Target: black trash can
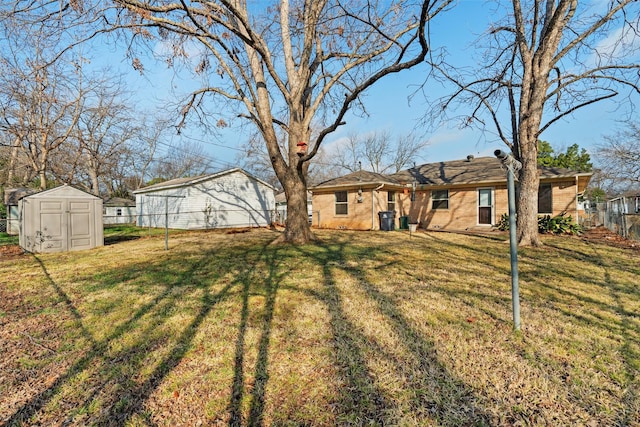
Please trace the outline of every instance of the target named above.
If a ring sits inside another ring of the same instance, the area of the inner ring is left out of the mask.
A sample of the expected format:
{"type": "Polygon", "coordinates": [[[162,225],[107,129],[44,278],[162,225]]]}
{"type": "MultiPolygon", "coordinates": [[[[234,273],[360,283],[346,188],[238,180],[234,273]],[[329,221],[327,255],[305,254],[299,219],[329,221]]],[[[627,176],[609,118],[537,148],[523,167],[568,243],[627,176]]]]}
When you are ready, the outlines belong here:
{"type": "Polygon", "coordinates": [[[400,216],[399,219],[399,229],[404,230],[408,230],[409,228],[409,216],[400,216]]]}
{"type": "Polygon", "coordinates": [[[385,231],[393,231],[395,228],[394,220],[395,218],[395,211],[380,211],[379,214],[380,226],[380,230],[385,231]]]}

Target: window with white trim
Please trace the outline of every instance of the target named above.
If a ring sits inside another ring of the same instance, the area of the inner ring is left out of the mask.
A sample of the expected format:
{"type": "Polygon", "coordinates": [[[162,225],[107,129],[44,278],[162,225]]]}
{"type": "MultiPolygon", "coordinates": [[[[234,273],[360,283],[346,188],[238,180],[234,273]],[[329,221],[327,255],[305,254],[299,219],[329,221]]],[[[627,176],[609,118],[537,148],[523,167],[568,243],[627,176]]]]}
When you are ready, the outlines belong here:
{"type": "Polygon", "coordinates": [[[348,191],[339,191],[335,193],[335,215],[348,215],[348,191]]]}
{"type": "Polygon", "coordinates": [[[432,190],[431,193],[432,205],[432,209],[449,209],[449,190],[432,190]]]}
{"type": "Polygon", "coordinates": [[[387,198],[387,210],[390,211],[395,211],[396,199],[396,193],[391,191],[387,193],[388,197],[387,198]]]}

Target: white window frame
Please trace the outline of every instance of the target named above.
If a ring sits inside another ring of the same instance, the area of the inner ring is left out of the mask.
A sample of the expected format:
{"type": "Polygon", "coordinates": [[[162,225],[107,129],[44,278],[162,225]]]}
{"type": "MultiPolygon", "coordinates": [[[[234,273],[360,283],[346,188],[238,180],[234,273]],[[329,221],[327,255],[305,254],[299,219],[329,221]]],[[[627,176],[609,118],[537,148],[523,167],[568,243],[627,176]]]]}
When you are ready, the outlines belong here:
{"type": "Polygon", "coordinates": [[[431,210],[448,210],[450,207],[450,190],[448,189],[440,189],[438,190],[431,190],[431,210]],[[434,193],[436,193],[437,192],[446,192],[446,198],[435,198],[434,193]],[[434,204],[436,202],[443,202],[441,201],[446,201],[446,207],[435,207],[434,204]]]}
{"type": "Polygon", "coordinates": [[[334,192],[334,214],[337,216],[347,216],[348,214],[348,202],[349,192],[345,190],[346,191],[338,191],[334,192]],[[345,195],[345,200],[343,201],[338,201],[338,193],[344,193],[345,195]],[[344,206],[345,212],[343,213],[338,213],[338,207],[340,206],[344,206]]]}

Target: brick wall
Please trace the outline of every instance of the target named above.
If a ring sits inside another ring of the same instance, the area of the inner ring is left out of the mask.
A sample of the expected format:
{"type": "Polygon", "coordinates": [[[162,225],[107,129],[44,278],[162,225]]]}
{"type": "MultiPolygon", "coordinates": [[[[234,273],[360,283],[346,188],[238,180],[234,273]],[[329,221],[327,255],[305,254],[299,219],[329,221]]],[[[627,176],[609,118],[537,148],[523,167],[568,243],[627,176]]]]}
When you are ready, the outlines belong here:
{"type": "Polygon", "coordinates": [[[361,197],[361,202],[358,201],[358,194],[356,189],[349,190],[347,196],[348,204],[347,202],[348,215],[339,215],[335,214],[335,191],[319,193],[314,192],[313,197],[313,215],[312,226],[320,228],[363,230],[380,229],[378,215],[378,211],[387,211],[387,196],[388,192],[383,190],[375,192],[371,189],[363,189],[361,197]],[[372,218],[372,198],[374,215],[372,218]]]}
{"type": "MultiPolygon", "coordinates": [[[[478,188],[492,188],[493,206],[492,226],[499,222],[501,215],[508,213],[508,197],[506,184],[481,187],[474,186],[449,189],[449,209],[432,209],[431,190],[416,190],[415,200],[411,201],[411,191],[396,191],[396,210],[395,227],[399,228],[399,216],[409,216],[409,223],[418,223],[420,228],[460,230],[474,228],[491,227],[478,224],[478,188]]],[[[387,190],[374,191],[373,187],[362,191],[362,202],[358,202],[357,189],[348,190],[348,215],[335,215],[335,191],[313,194],[313,226],[321,228],[364,230],[380,230],[378,212],[387,210],[387,190]]],[[[552,182],[552,199],[553,215],[559,215],[562,211],[576,218],[576,187],[574,181],[552,182]]]]}
{"type": "Polygon", "coordinates": [[[576,183],[573,181],[557,182],[552,183],[552,195],[553,217],[564,212],[576,219],[577,216],[576,183]]]}
{"type": "Polygon", "coordinates": [[[500,215],[507,212],[507,198],[506,185],[491,187],[470,187],[449,189],[449,209],[432,209],[431,190],[416,191],[415,201],[411,203],[409,194],[403,194],[399,196],[403,214],[409,214],[409,223],[418,223],[420,228],[462,230],[479,226],[478,221],[478,188],[493,188],[494,213],[492,219],[492,225],[500,220],[500,215]]]}

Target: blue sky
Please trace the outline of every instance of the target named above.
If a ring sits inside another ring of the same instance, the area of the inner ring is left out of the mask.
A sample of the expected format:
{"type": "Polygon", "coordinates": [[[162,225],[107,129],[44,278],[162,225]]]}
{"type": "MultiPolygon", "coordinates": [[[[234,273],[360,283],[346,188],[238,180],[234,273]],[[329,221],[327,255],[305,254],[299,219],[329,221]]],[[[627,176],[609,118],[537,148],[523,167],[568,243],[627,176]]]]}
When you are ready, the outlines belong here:
{"type": "MultiPolygon", "coordinates": [[[[415,85],[423,82],[427,70],[418,68],[398,74],[379,84],[369,92],[366,103],[371,116],[368,120],[353,120],[347,125],[363,129],[375,128],[390,129],[401,133],[413,130],[428,107],[421,96],[413,97],[410,105],[407,99],[415,90],[415,85]]],[[[474,52],[471,44],[487,29],[491,21],[498,18],[493,11],[496,3],[477,0],[462,0],[455,8],[433,21],[431,34],[432,48],[437,49],[444,46],[451,55],[451,61],[457,64],[468,64],[474,52]]],[[[559,151],[575,143],[592,152],[605,136],[614,134],[621,126],[620,119],[626,116],[620,109],[620,99],[602,102],[581,109],[564,119],[555,123],[541,135],[541,139],[548,141],[559,151]]],[[[424,161],[429,162],[463,159],[470,154],[476,156],[492,156],[496,148],[505,149],[505,145],[493,135],[494,128],[490,126],[485,133],[475,128],[462,129],[454,122],[441,124],[432,132],[428,132],[425,136],[430,142],[424,161]]],[[[434,96],[443,95],[448,92],[436,81],[427,81],[425,91],[434,96]]],[[[336,133],[337,137],[347,135],[349,130],[343,129],[336,133]]],[[[596,7],[603,2],[595,0],[592,6],[596,7]]],[[[635,38],[636,47],[640,40],[635,38]]],[[[419,133],[427,130],[418,128],[419,133]]],[[[636,104],[640,98],[636,96],[636,104]]]]}
{"type": "MultiPolygon", "coordinates": [[[[417,126],[427,107],[422,95],[418,95],[409,102],[408,98],[425,79],[427,67],[423,66],[385,78],[368,91],[364,99],[365,105],[370,115],[366,118],[347,116],[347,123],[326,139],[324,147],[329,151],[332,145],[338,144],[350,134],[374,131],[388,131],[392,134],[404,134],[414,131],[430,143],[422,158],[415,160],[417,164],[447,160],[462,159],[471,154],[477,156],[491,156],[494,150],[506,147],[489,132],[484,134],[476,129],[460,129],[454,123],[441,125],[432,130],[417,126]]],[[[459,5],[432,22],[432,47],[437,48],[444,45],[458,64],[468,62],[474,53],[470,45],[488,26],[495,17],[491,8],[496,3],[477,0],[462,0],[459,5]]],[[[540,138],[549,141],[556,149],[563,149],[574,143],[591,151],[602,142],[605,135],[613,135],[620,125],[621,111],[617,111],[619,101],[605,102],[582,109],[548,129],[540,138]]],[[[146,71],[144,77],[131,69],[127,60],[116,61],[119,53],[114,53],[96,61],[96,65],[108,63],[118,69],[126,71],[131,89],[135,91],[140,103],[150,109],[163,104],[165,100],[171,98],[171,86],[179,90],[188,83],[171,80],[172,72],[163,64],[153,65],[150,61],[145,62],[146,71]]],[[[241,146],[249,135],[239,134],[235,128],[225,132],[218,138],[200,134],[194,128],[184,135],[204,142],[203,146],[214,160],[214,167],[220,168],[233,166],[241,146]]],[[[430,80],[424,88],[427,93],[435,95],[446,93],[439,83],[430,80]]]]}

